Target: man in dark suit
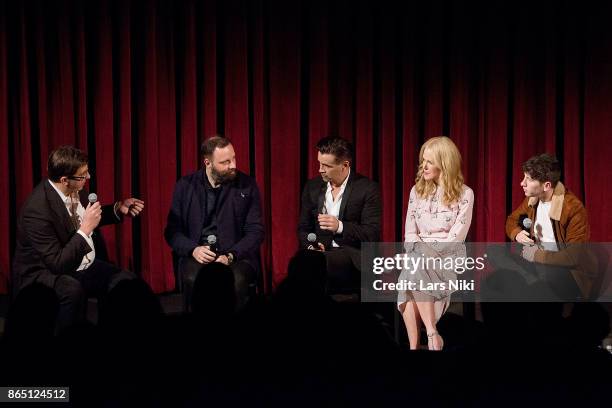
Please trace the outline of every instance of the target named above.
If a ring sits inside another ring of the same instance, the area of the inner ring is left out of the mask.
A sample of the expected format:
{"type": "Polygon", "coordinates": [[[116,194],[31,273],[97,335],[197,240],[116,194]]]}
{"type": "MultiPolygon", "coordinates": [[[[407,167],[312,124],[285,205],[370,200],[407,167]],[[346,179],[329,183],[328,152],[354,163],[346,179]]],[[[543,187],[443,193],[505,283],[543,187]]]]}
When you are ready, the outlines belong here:
{"type": "Polygon", "coordinates": [[[333,292],[353,291],[359,287],[360,271],[360,250],[362,242],[376,242],[380,240],[381,222],[381,200],[378,184],[354,172],[351,167],[353,160],[353,145],[348,141],[338,137],[325,137],[317,143],[319,170],[320,176],[309,180],[304,187],[301,202],[301,211],[298,229],[300,247],[323,251],[327,259],[328,277],[328,287],[333,292]],[[315,233],[317,238],[314,245],[307,240],[310,233],[315,233]]]}
{"type": "Polygon", "coordinates": [[[39,282],[55,290],[60,302],[58,325],[61,329],[85,318],[85,303],[88,296],[97,296],[100,300],[117,281],[134,275],[100,259],[104,251],[103,243],[95,232],[98,226],[118,223],[124,215],[135,217],[144,209],[144,201],[132,198],[101,207],[100,202],[88,203],[88,194],[83,188],[90,177],[86,153],[71,146],[63,146],[51,152],[48,161],[48,178],[37,185],[23,206],[17,222],[17,240],[13,266],[13,278],[12,287],[17,291],[34,282],[39,282]]]}
{"type": "Polygon", "coordinates": [[[219,136],[214,136],[204,141],[201,148],[203,168],[178,180],[175,189],[165,231],[165,239],[179,258],[178,271],[187,305],[191,302],[190,296],[197,276],[210,262],[219,262],[229,266],[233,273],[236,288],[237,310],[246,304],[254,289],[259,266],[259,248],[264,236],[259,190],[254,179],[236,169],[235,151],[229,139],[219,136]]]}

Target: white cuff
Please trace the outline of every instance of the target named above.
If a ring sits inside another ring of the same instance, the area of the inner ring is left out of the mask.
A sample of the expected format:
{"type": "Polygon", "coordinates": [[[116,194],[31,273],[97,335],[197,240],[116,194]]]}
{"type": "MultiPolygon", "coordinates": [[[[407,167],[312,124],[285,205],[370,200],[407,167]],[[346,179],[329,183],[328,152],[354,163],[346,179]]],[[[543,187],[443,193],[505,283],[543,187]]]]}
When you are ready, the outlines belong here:
{"type": "Polygon", "coordinates": [[[87,236],[83,231],[79,229],[77,232],[79,234],[85,239],[93,251],[94,250],[95,250],[93,241],[91,237],[92,236],[87,236]]]}
{"type": "Polygon", "coordinates": [[[338,223],[339,221],[339,226],[336,232],[336,234],[342,234],[343,230],[343,225],[342,221],[339,220],[338,223]]]}

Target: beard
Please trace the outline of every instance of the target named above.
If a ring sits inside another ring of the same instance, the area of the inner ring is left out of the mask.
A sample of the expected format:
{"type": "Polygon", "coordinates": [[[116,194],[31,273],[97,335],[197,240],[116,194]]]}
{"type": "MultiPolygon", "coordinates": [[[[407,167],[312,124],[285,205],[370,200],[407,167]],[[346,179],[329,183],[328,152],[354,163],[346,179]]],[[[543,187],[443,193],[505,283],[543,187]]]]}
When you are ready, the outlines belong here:
{"type": "Polygon", "coordinates": [[[236,169],[232,169],[224,171],[218,171],[213,167],[212,166],[211,173],[211,174],[217,184],[224,184],[228,183],[232,181],[236,178],[237,174],[237,170],[236,169]]]}

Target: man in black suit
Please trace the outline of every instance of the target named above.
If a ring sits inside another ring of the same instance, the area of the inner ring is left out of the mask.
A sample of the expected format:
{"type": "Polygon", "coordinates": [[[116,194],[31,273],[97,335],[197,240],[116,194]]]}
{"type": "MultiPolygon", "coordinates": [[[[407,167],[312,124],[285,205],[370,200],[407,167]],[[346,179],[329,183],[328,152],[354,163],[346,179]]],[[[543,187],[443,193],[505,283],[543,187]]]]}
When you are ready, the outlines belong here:
{"type": "Polygon", "coordinates": [[[100,202],[88,203],[88,194],[83,188],[90,177],[87,154],[71,146],[62,146],[50,153],[48,161],[48,177],[37,185],[23,206],[17,222],[17,240],[13,266],[13,288],[17,291],[34,282],[38,282],[55,290],[60,302],[58,328],[62,329],[85,318],[85,303],[88,296],[96,296],[101,300],[111,287],[121,279],[134,277],[130,272],[125,271],[100,259],[100,252],[104,252],[103,243],[98,236],[97,227],[120,222],[124,215],[135,217],[144,209],[144,201],[132,198],[101,207],[100,202]]]}
{"type": "Polygon", "coordinates": [[[319,170],[320,176],[309,180],[304,187],[301,202],[301,211],[298,229],[300,247],[323,251],[327,259],[328,277],[328,287],[333,292],[351,292],[359,287],[360,259],[361,242],[376,242],[380,240],[381,222],[381,200],[378,184],[354,172],[351,167],[353,160],[353,145],[348,141],[338,137],[325,137],[317,143],[319,170]],[[314,245],[307,240],[310,233],[315,233],[317,239],[314,245]]]}
{"type": "Polygon", "coordinates": [[[246,304],[254,289],[259,266],[259,248],[264,236],[259,190],[254,179],[236,169],[235,151],[229,139],[219,136],[214,136],[204,141],[201,147],[202,169],[179,179],[176,185],[165,231],[165,239],[179,258],[178,267],[179,276],[182,280],[182,288],[187,305],[191,303],[190,297],[196,278],[205,267],[212,262],[219,262],[229,266],[233,273],[236,291],[237,310],[246,304]],[[212,245],[211,238],[216,242],[212,245]]]}

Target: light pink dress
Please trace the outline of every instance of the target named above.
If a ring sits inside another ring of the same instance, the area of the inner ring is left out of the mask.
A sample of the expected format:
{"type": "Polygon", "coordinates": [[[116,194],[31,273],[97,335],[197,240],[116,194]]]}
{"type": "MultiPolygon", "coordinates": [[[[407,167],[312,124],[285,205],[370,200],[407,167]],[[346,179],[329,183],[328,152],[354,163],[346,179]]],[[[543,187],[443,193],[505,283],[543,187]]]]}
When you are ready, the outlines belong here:
{"type": "MultiPolygon", "coordinates": [[[[415,250],[421,253],[425,249],[428,254],[438,254],[443,257],[452,256],[465,256],[465,246],[461,244],[444,244],[448,243],[464,243],[471,224],[474,200],[474,194],[471,188],[464,185],[460,200],[445,206],[442,201],[443,195],[443,189],[438,187],[435,193],[427,197],[418,197],[414,185],[410,192],[405,227],[405,246],[408,253],[415,250]]],[[[402,312],[407,301],[414,299],[419,300],[433,300],[437,321],[450,305],[450,296],[453,291],[398,291],[398,309],[402,312]]],[[[417,278],[429,282],[446,282],[457,277],[453,270],[421,268],[411,277],[405,269],[400,275],[399,280],[405,279],[412,280],[417,278]]]]}

